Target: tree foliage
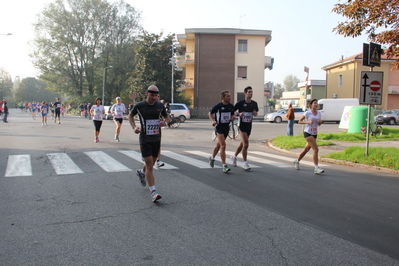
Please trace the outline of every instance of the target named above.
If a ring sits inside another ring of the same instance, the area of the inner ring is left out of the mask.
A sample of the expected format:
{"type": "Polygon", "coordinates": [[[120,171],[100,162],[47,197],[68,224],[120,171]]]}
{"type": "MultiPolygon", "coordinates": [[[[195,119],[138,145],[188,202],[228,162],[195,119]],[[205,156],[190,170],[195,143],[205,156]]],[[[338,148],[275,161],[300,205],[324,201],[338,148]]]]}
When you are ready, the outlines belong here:
{"type": "Polygon", "coordinates": [[[13,84],[11,77],[8,71],[7,72],[4,68],[0,68],[0,102],[3,98],[8,96],[11,95],[11,91],[13,84]]]}
{"type": "Polygon", "coordinates": [[[46,89],[48,87],[46,83],[35,78],[30,77],[22,80],[20,83],[15,95],[15,102],[33,102],[31,101],[40,102],[44,101],[47,102],[53,102],[55,98],[60,95],[46,89]]]}
{"type": "Polygon", "coordinates": [[[300,81],[300,79],[293,75],[289,75],[287,76],[286,76],[283,82],[284,87],[283,87],[285,91],[299,91],[298,84],[300,81]]]}
{"type": "MultiPolygon", "coordinates": [[[[169,35],[162,39],[162,32],[160,35],[143,32],[143,33],[136,42],[136,65],[135,70],[131,73],[131,77],[129,81],[131,92],[134,92],[138,94],[138,100],[143,100],[145,97],[145,91],[151,84],[155,84],[158,88],[160,92],[160,97],[166,101],[171,103],[172,68],[171,64],[172,48],[173,35],[169,35]]],[[[174,84],[174,95],[177,88],[182,83],[181,78],[181,72],[173,70],[174,84]]]]}
{"type": "Polygon", "coordinates": [[[381,44],[382,45],[388,47],[386,53],[388,58],[394,58],[398,59],[395,64],[395,69],[399,69],[399,0],[347,0],[346,3],[336,4],[333,9],[334,12],[347,18],[347,20],[338,24],[333,30],[334,31],[346,37],[356,37],[366,33],[370,41],[381,44]]]}
{"type": "Polygon", "coordinates": [[[282,96],[282,94],[284,90],[283,85],[278,83],[274,85],[274,97],[272,98],[276,99],[280,99],[282,96]]]}
{"type": "Polygon", "coordinates": [[[110,71],[108,81],[112,81],[112,86],[107,86],[107,97],[113,94],[119,95],[126,87],[126,74],[134,69],[133,60],[134,56],[133,45],[135,37],[141,29],[140,22],[140,14],[131,6],[122,0],[111,4],[104,0],[58,0],[48,5],[40,15],[35,27],[34,51],[31,56],[35,65],[42,73],[41,78],[47,82],[53,90],[73,96],[95,95],[100,96],[102,92],[103,69],[112,64],[114,71],[110,71]]]}

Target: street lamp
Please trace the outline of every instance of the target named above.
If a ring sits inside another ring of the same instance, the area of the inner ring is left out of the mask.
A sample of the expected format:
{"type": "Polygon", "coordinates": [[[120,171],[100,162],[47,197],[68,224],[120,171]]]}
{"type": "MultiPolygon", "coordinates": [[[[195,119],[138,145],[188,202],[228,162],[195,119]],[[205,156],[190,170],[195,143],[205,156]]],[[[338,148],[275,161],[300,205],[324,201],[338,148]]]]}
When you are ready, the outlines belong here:
{"type": "Polygon", "coordinates": [[[106,69],[111,68],[113,68],[113,66],[107,66],[109,67],[105,67],[103,71],[103,88],[102,97],[102,101],[103,105],[105,105],[105,101],[104,96],[105,98],[104,94],[105,90],[104,91],[105,87],[105,77],[106,69]]]}

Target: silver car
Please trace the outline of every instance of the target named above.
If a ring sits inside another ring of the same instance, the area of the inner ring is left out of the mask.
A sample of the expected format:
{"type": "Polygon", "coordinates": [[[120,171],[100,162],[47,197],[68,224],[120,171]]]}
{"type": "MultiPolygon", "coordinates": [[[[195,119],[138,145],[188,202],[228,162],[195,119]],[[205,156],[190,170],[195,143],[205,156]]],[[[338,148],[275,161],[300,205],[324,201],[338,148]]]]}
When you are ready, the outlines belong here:
{"type": "MultiPolygon", "coordinates": [[[[272,113],[269,113],[264,116],[264,121],[266,121],[272,123],[280,123],[283,121],[287,121],[286,115],[288,111],[288,109],[281,109],[276,112],[272,113]]],[[[304,112],[302,108],[298,107],[293,107],[294,112],[295,116],[295,122],[296,122],[300,119],[304,112]]]]}
{"type": "Polygon", "coordinates": [[[186,119],[190,119],[191,115],[190,116],[190,111],[186,104],[178,103],[170,103],[170,108],[171,114],[173,114],[175,118],[180,118],[180,120],[183,124],[184,123],[186,119]]]}
{"type": "Polygon", "coordinates": [[[383,124],[385,123],[390,125],[394,125],[398,123],[399,123],[399,110],[387,110],[380,114],[375,117],[375,119],[379,124],[383,124]]]}

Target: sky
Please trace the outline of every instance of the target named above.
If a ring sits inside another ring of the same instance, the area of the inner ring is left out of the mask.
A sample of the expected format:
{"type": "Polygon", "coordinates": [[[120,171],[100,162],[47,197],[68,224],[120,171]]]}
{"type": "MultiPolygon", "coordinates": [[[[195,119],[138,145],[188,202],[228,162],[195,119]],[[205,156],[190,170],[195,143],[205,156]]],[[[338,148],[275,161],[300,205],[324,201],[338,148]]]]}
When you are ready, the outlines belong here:
{"type": "MultiPolygon", "coordinates": [[[[339,36],[331,30],[345,18],[331,11],[335,4],[345,2],[341,0],[308,0],[304,1],[292,0],[245,0],[203,0],[199,1],[177,0],[172,1],[158,0],[147,1],[139,0],[124,0],[141,12],[143,29],[151,33],[168,33],[184,34],[186,28],[234,28],[264,30],[270,30],[272,34],[272,40],[265,48],[265,56],[274,57],[274,65],[272,70],[265,69],[265,82],[269,81],[282,84],[287,75],[294,75],[302,81],[307,77],[303,66],[309,67],[309,79],[325,80],[325,72],[322,67],[340,60],[342,56],[345,58],[362,52],[362,44],[368,41],[366,35],[355,38],[339,36]]],[[[33,66],[29,54],[33,51],[29,44],[34,38],[34,30],[32,24],[37,21],[37,17],[52,0],[15,0],[0,2],[0,67],[9,72],[13,81],[17,75],[21,78],[34,77],[39,74],[33,66]],[[13,33],[7,37],[6,33],[13,33]]]]}

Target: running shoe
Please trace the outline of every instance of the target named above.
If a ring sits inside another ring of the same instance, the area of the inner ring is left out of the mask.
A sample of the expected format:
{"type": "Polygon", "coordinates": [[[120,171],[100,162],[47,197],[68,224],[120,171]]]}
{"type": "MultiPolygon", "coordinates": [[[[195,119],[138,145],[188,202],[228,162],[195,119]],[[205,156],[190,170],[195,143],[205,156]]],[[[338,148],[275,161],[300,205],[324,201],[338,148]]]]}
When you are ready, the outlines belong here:
{"type": "Polygon", "coordinates": [[[314,169],[314,173],[316,174],[320,174],[324,172],[324,170],[318,167],[314,169]]]}
{"type": "Polygon", "coordinates": [[[156,190],[155,190],[151,191],[151,193],[152,201],[155,202],[162,198],[160,194],[158,194],[156,190]]]}
{"type": "Polygon", "coordinates": [[[117,135],[116,134],[115,139],[118,143],[120,140],[119,141],[119,136],[117,135]]]}
{"type": "Polygon", "coordinates": [[[58,124],[60,124],[60,121],[58,121],[58,124]]]}
{"type": "Polygon", "coordinates": [[[244,166],[243,167],[245,171],[249,171],[251,169],[248,163],[249,162],[244,162],[244,166]]]}
{"type": "Polygon", "coordinates": [[[156,163],[157,167],[161,167],[165,165],[164,162],[163,162],[159,160],[158,159],[156,163]]]}
{"type": "Polygon", "coordinates": [[[96,142],[99,142],[99,137],[96,137],[96,142]]]}
{"type": "Polygon", "coordinates": [[[226,173],[230,171],[231,169],[226,165],[224,165],[223,168],[223,172],[226,173]]]}
{"type": "Polygon", "coordinates": [[[214,157],[213,159],[211,155],[209,158],[209,163],[212,168],[214,167],[215,160],[214,157]]]}
{"type": "Polygon", "coordinates": [[[44,126],[44,123],[42,123],[42,126],[44,126]]]}
{"type": "Polygon", "coordinates": [[[236,167],[237,165],[237,157],[234,155],[233,154],[230,158],[232,162],[232,165],[236,167]]]}
{"type": "Polygon", "coordinates": [[[299,165],[299,161],[295,160],[294,163],[293,161],[295,169],[300,170],[299,165]]]}
{"type": "Polygon", "coordinates": [[[142,172],[142,169],[137,169],[136,172],[137,176],[138,176],[142,186],[145,187],[146,185],[145,173],[142,172]]]}
{"type": "Polygon", "coordinates": [[[95,137],[94,140],[94,142],[97,142],[97,137],[95,137]]]}

